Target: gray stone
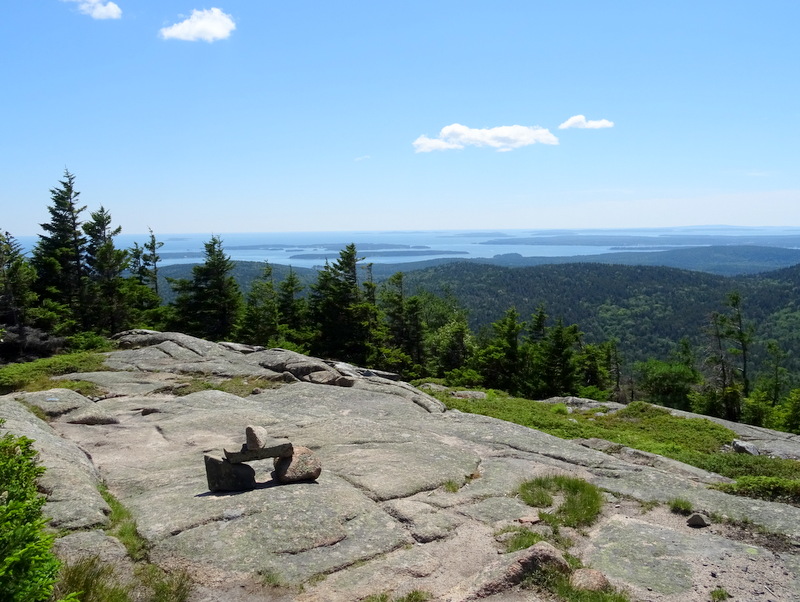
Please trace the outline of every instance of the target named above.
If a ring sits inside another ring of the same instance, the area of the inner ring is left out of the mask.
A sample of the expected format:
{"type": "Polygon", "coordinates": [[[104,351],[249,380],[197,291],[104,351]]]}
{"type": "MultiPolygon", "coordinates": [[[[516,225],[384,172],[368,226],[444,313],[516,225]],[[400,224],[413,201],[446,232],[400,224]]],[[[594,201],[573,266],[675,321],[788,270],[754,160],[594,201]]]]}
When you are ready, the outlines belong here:
{"type": "Polygon", "coordinates": [[[31,393],[23,393],[11,394],[14,398],[25,404],[34,406],[42,410],[47,417],[57,417],[82,407],[92,406],[93,402],[74,390],[55,388],[49,390],[31,393]]]}
{"type": "Polygon", "coordinates": [[[293,453],[293,445],[288,439],[269,439],[262,442],[263,446],[253,449],[249,449],[246,443],[239,452],[231,452],[224,449],[224,454],[227,460],[234,464],[254,461],[272,458],[291,457],[293,453]]]}
{"type": "Polygon", "coordinates": [[[474,399],[481,400],[486,399],[487,395],[484,391],[473,391],[463,390],[461,391],[451,391],[450,394],[451,396],[462,399],[474,399]]]}
{"type": "Polygon", "coordinates": [[[274,460],[274,477],[278,482],[285,483],[294,483],[306,481],[314,481],[320,476],[322,467],[321,462],[314,452],[307,447],[297,446],[293,450],[293,455],[286,457],[279,457],[274,460]]]}
{"type": "Polygon", "coordinates": [[[542,541],[525,550],[515,553],[510,562],[504,560],[489,567],[480,574],[476,580],[479,584],[465,599],[469,600],[480,599],[503,592],[518,584],[528,575],[537,570],[550,569],[567,575],[570,569],[561,552],[550,543],[542,541]]]}
{"type": "Polygon", "coordinates": [[[91,406],[82,407],[72,411],[61,417],[60,420],[73,424],[96,425],[103,425],[118,424],[120,420],[101,407],[98,407],[96,403],[91,406]]]}
{"type": "Polygon", "coordinates": [[[587,568],[579,568],[574,571],[570,577],[570,584],[573,588],[586,591],[602,591],[606,590],[610,587],[610,583],[603,573],[595,569],[587,568]]]}
{"type": "Polygon", "coordinates": [[[234,464],[225,459],[206,454],[204,458],[208,488],[211,492],[220,491],[242,491],[254,489],[256,485],[255,478],[255,472],[253,468],[245,464],[234,464]]]}
{"type": "Polygon", "coordinates": [[[96,556],[104,562],[113,563],[125,560],[127,556],[127,550],[119,540],[106,534],[100,530],[92,530],[88,531],[79,531],[68,534],[55,540],[53,546],[53,550],[61,559],[73,562],[79,559],[96,556]]]}
{"type": "MultiPolygon", "coordinates": [[[[266,447],[266,442],[269,438],[267,429],[261,426],[248,425],[245,430],[246,442],[247,449],[252,451],[266,447]]],[[[259,393],[264,392],[259,390],[259,393]]]]}
{"type": "Polygon", "coordinates": [[[737,439],[733,439],[732,446],[735,452],[742,453],[754,456],[760,455],[758,448],[753,444],[749,442],[737,439]]]}
{"type": "Polygon", "coordinates": [[[712,524],[709,519],[705,515],[698,513],[693,513],[687,520],[687,525],[694,528],[701,528],[710,526],[712,524]]]}

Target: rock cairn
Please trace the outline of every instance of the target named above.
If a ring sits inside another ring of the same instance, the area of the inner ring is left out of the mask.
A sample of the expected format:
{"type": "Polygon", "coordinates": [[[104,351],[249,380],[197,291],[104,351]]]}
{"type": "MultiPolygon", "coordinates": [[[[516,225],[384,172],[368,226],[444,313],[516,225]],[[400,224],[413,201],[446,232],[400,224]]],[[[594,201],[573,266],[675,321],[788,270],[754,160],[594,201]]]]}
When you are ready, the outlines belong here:
{"type": "Polygon", "coordinates": [[[245,442],[239,451],[230,451],[223,449],[223,455],[205,454],[204,459],[209,491],[244,491],[256,488],[255,471],[247,462],[272,458],[274,466],[272,477],[277,483],[291,483],[316,480],[321,472],[321,462],[314,452],[307,447],[295,446],[287,439],[269,437],[265,428],[251,425],[245,428],[245,442]]]}

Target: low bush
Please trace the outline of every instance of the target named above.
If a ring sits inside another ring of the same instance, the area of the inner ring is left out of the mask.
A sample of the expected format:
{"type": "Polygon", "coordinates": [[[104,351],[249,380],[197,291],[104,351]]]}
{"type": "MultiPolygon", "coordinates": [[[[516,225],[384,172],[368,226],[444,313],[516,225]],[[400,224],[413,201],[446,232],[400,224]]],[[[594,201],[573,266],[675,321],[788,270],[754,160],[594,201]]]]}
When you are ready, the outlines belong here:
{"type": "MultiPolygon", "coordinates": [[[[0,438],[0,589],[2,600],[10,602],[34,602],[48,599],[52,592],[59,566],[59,562],[51,550],[53,537],[45,531],[45,519],[42,515],[42,507],[46,499],[37,492],[36,480],[45,470],[37,464],[37,454],[30,439],[6,433],[0,438]]],[[[4,422],[0,419],[0,428],[4,422]]]]}
{"type": "Polygon", "coordinates": [[[727,493],[772,501],[787,503],[800,507],[800,480],[793,480],[777,477],[751,476],[742,476],[737,479],[735,483],[729,484],[718,484],[713,487],[727,493]]]}

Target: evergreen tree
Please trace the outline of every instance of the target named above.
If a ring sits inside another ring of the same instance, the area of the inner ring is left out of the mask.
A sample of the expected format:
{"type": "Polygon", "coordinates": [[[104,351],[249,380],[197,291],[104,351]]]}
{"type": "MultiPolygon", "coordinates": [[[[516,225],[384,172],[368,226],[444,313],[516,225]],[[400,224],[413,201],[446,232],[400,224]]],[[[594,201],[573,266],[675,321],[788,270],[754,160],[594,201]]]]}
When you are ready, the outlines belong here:
{"type": "Polygon", "coordinates": [[[519,321],[519,314],[515,308],[509,308],[501,319],[492,324],[493,335],[478,351],[476,357],[476,367],[483,377],[485,386],[500,389],[512,393],[518,393],[521,389],[524,368],[520,344],[521,334],[525,327],[525,323],[519,321]]]}
{"type": "Polygon", "coordinates": [[[23,254],[21,245],[8,232],[0,233],[0,323],[6,326],[19,327],[29,324],[29,312],[36,305],[37,297],[33,290],[37,274],[23,254]]]}
{"type": "Polygon", "coordinates": [[[149,239],[143,244],[142,267],[144,271],[145,283],[151,286],[157,296],[159,295],[158,264],[161,258],[158,254],[158,250],[165,244],[157,240],[151,228],[148,228],[149,232],[149,239]]]}
{"type": "Polygon", "coordinates": [[[107,334],[112,334],[128,326],[128,318],[130,311],[130,300],[127,295],[128,291],[123,274],[129,267],[129,252],[115,247],[114,238],[121,233],[121,227],[113,228],[111,215],[102,205],[99,210],[91,213],[91,220],[83,224],[82,228],[87,237],[86,258],[88,277],[88,295],[86,301],[91,317],[86,322],[100,332],[107,334]]]}
{"type": "Polygon", "coordinates": [[[581,337],[577,325],[565,326],[560,318],[555,326],[548,328],[546,336],[541,345],[540,363],[538,367],[543,384],[539,395],[543,397],[573,395],[577,393],[577,372],[575,362],[575,346],[581,337]]]}
{"type": "Polygon", "coordinates": [[[245,343],[266,346],[271,345],[279,336],[279,313],[276,293],[272,276],[272,267],[267,263],[261,276],[252,282],[250,290],[247,295],[243,318],[239,330],[238,340],[245,343]]]}
{"type": "Polygon", "coordinates": [[[171,286],[178,295],[173,305],[175,311],[174,326],[185,333],[217,341],[228,339],[235,331],[242,310],[242,297],[239,287],[232,275],[233,263],[229,256],[225,255],[220,237],[212,236],[211,240],[204,244],[204,263],[193,267],[191,280],[186,279],[170,280],[171,286]]]}
{"type": "Polygon", "coordinates": [[[310,306],[310,315],[316,327],[317,335],[312,344],[312,352],[316,355],[350,361],[361,364],[366,363],[369,321],[365,317],[365,307],[359,305],[362,300],[362,294],[358,287],[357,266],[359,260],[355,244],[349,244],[341,251],[338,260],[332,264],[327,263],[319,273],[316,283],[311,287],[310,306]]]}
{"type": "Polygon", "coordinates": [[[79,205],[79,193],[75,188],[75,176],[65,169],[64,179],[60,181],[60,186],[51,190],[50,222],[41,224],[44,234],[39,235],[39,240],[32,253],[32,263],[38,275],[36,291],[47,304],[55,319],[54,329],[74,333],[80,326],[85,328],[86,316],[85,308],[86,286],[86,240],[81,227],[81,214],[87,207],[79,205]]]}

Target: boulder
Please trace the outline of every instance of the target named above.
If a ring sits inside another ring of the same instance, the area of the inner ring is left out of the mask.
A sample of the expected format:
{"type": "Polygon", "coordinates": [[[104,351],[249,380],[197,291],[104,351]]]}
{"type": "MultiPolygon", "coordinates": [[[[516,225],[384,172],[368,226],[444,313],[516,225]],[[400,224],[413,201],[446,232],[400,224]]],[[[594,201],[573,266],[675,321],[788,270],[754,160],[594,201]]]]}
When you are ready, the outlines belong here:
{"type": "Polygon", "coordinates": [[[732,446],[736,453],[741,453],[756,456],[760,455],[758,448],[753,444],[749,442],[737,439],[733,439],[732,446]]]}
{"type": "Polygon", "coordinates": [[[603,573],[595,569],[585,568],[579,568],[574,571],[570,577],[570,585],[575,589],[600,592],[609,589],[610,583],[603,573]]]}
{"type": "Polygon", "coordinates": [[[274,473],[273,478],[279,482],[284,483],[291,483],[316,480],[321,475],[321,462],[317,456],[313,451],[306,447],[300,446],[295,446],[293,453],[290,457],[282,457],[274,459],[274,473]]]}
{"type": "Polygon", "coordinates": [[[253,468],[246,464],[234,464],[225,459],[206,454],[204,458],[208,488],[211,492],[220,491],[244,491],[254,489],[256,485],[255,478],[255,472],[253,468]]]}

